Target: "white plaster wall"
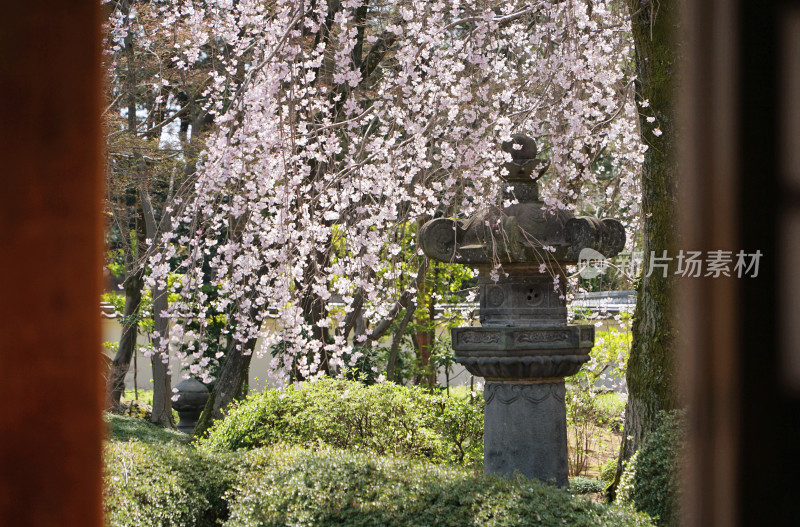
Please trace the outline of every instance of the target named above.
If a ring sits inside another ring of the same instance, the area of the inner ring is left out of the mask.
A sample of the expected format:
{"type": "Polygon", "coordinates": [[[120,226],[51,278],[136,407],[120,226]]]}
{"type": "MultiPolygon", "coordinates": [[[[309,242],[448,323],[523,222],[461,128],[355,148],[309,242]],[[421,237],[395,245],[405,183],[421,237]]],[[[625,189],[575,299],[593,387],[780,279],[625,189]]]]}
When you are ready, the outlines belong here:
{"type": "MultiPolygon", "coordinates": [[[[254,356],[251,363],[249,385],[252,390],[260,391],[267,387],[272,387],[276,385],[269,379],[268,370],[271,357],[268,353],[264,357],[254,356]]],[[[137,358],[136,379],[137,384],[140,389],[152,389],[152,369],[150,363],[150,359],[138,354],[137,358]]],[[[103,341],[118,342],[122,331],[122,325],[115,319],[102,318],[103,341]]],[[[462,365],[454,364],[449,381],[450,386],[457,386],[470,385],[471,375],[462,365]]],[[[171,359],[174,386],[184,377],[179,360],[171,359]]],[[[133,361],[126,377],[126,387],[132,389],[134,385],[134,366],[133,361]]],[[[602,325],[595,330],[602,331],[619,325],[612,319],[602,321],[602,325]]],[[[447,378],[441,369],[438,373],[438,381],[440,386],[444,386],[447,378]]],[[[139,335],[138,342],[142,345],[147,344],[148,339],[147,335],[139,335]]],[[[474,382],[483,382],[483,378],[475,378],[474,382]]],[[[442,333],[445,328],[439,328],[438,333],[442,333]]],[[[107,355],[111,356],[110,351],[106,350],[107,355]]]]}

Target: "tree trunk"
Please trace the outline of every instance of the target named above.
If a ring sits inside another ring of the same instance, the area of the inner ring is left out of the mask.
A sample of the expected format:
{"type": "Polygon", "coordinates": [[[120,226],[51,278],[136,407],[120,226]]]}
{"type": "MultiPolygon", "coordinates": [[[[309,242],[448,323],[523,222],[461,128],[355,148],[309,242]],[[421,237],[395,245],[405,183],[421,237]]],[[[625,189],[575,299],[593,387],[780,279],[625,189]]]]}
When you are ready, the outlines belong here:
{"type": "MultiPolygon", "coordinates": [[[[174,427],[171,402],[171,376],[169,372],[169,356],[168,352],[169,330],[169,320],[162,315],[168,309],[167,288],[157,285],[153,292],[153,315],[155,335],[152,344],[156,350],[165,349],[164,355],[158,352],[152,355],[151,361],[154,387],[153,402],[151,421],[165,427],[174,427]]],[[[157,225],[150,198],[146,189],[142,187],[140,192],[147,236],[153,244],[157,243],[157,225]]],[[[168,220],[161,223],[167,225],[168,220]]]]}
{"type": "Polygon", "coordinates": [[[240,372],[239,389],[234,398],[238,400],[246,398],[249,393],[250,388],[249,383],[250,370],[252,354],[255,347],[255,342],[253,342],[253,346],[250,350],[250,355],[247,356],[245,361],[241,368],[240,372]]]}
{"type": "MultiPolygon", "coordinates": [[[[169,360],[168,347],[164,354],[158,353],[154,354],[151,359],[154,388],[152,416],[150,421],[165,427],[174,427],[171,402],[172,391],[171,386],[171,376],[169,372],[169,360]]],[[[161,314],[168,309],[167,290],[158,287],[154,290],[153,307],[154,329],[157,334],[153,340],[153,345],[158,351],[169,339],[169,320],[161,314]]]]}
{"type": "Polygon", "coordinates": [[[249,371],[249,366],[256,343],[256,339],[251,339],[243,346],[236,347],[236,342],[232,340],[225,355],[225,360],[222,366],[219,377],[216,382],[202,413],[193,431],[194,436],[199,437],[207,431],[212,425],[214,420],[222,419],[224,411],[233,400],[240,395],[247,377],[245,372],[249,371]]]}
{"type": "Polygon", "coordinates": [[[427,330],[416,332],[415,338],[417,349],[417,355],[419,362],[419,366],[420,370],[416,373],[413,380],[413,384],[418,385],[424,385],[428,387],[433,387],[435,378],[431,370],[431,359],[434,342],[431,331],[427,330]]]}
{"type": "MultiPolygon", "coordinates": [[[[138,268],[135,255],[131,246],[126,252],[126,278],[124,286],[126,296],[123,314],[123,328],[119,343],[117,352],[112,362],[107,381],[108,405],[111,410],[120,408],[122,395],[125,389],[125,378],[130,368],[131,359],[136,351],[136,343],[138,335],[138,321],[142,292],[144,271],[143,267],[138,268]]],[[[135,55],[133,49],[133,39],[129,36],[126,40],[127,71],[126,75],[127,99],[127,119],[128,131],[135,136],[137,127],[136,110],[136,98],[135,55]]],[[[140,242],[143,238],[141,221],[137,215],[136,224],[136,234],[140,242]]],[[[124,2],[121,7],[124,13],[128,14],[130,7],[129,2],[124,2]]]]}
{"type": "Polygon", "coordinates": [[[675,282],[672,265],[666,274],[658,267],[647,277],[652,255],[661,258],[665,250],[667,257],[675,257],[675,210],[677,165],[675,151],[675,77],[677,73],[677,60],[674,37],[677,32],[678,6],[674,0],[652,3],[647,0],[628,0],[636,52],[637,79],[636,84],[636,97],[640,115],[640,127],[643,140],[649,147],[646,153],[642,173],[642,199],[644,255],[643,272],[637,288],[637,299],[632,328],[632,344],[627,373],[628,399],[625,412],[624,435],[614,481],[607,490],[608,499],[614,499],[623,465],[641,445],[642,441],[655,428],[658,411],[673,409],[678,405],[674,375],[673,286],[675,282]],[[654,122],[648,122],[647,117],[655,117],[654,122]]]}
{"type": "MultiPolygon", "coordinates": [[[[394,334],[390,351],[387,363],[387,380],[398,382],[400,381],[400,376],[396,369],[399,351],[403,335],[408,325],[416,313],[417,305],[415,301],[411,300],[411,295],[407,289],[397,303],[406,309],[405,315],[401,320],[394,334]],[[404,305],[403,300],[404,295],[408,297],[404,305]]],[[[422,298],[420,290],[424,285],[425,280],[429,267],[429,260],[425,257],[420,265],[416,278],[412,284],[416,292],[417,299],[422,298]]],[[[412,334],[412,340],[416,348],[416,336],[412,334]]]]}
{"type": "Polygon", "coordinates": [[[397,328],[394,334],[387,363],[387,373],[386,378],[387,380],[399,383],[399,376],[396,370],[399,354],[399,350],[402,340],[403,335],[408,325],[413,317],[416,310],[416,304],[412,299],[408,305],[404,316],[397,328]]]}
{"type": "MultiPolygon", "coordinates": [[[[431,281],[423,279],[417,282],[418,291],[417,296],[419,302],[424,302],[425,314],[417,316],[417,323],[420,329],[412,340],[415,344],[419,366],[419,371],[414,375],[413,384],[418,385],[423,384],[431,388],[435,386],[436,380],[436,375],[431,362],[432,353],[435,345],[435,289],[436,277],[431,281]]],[[[438,275],[438,267],[434,266],[434,273],[438,275]]]]}
{"type": "Polygon", "coordinates": [[[109,410],[118,409],[121,405],[121,398],[125,388],[125,378],[129,370],[132,357],[135,352],[138,333],[138,325],[139,307],[141,302],[143,282],[144,268],[135,268],[135,263],[130,262],[127,277],[124,283],[126,297],[123,315],[123,328],[119,343],[118,350],[113,360],[109,374],[107,388],[109,395],[109,410]]]}

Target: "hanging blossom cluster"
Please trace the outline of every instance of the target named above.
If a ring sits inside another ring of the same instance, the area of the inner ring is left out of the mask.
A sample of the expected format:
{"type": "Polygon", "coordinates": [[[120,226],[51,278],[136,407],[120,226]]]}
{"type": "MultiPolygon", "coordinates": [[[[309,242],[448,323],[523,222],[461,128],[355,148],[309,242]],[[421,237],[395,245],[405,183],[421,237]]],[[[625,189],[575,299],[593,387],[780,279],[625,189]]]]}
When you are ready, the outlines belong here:
{"type": "Polygon", "coordinates": [[[193,191],[175,203],[173,229],[162,237],[164,251],[151,264],[150,283],[165,286],[171,262],[179,262],[174,288],[181,300],[170,305],[173,347],[187,364],[208,355],[201,337],[204,325],[216,312],[226,314],[232,347],[259,341],[256,353],[279,349],[272,362],[275,378],[286,380],[292,371],[305,378],[351,365],[365,336],[350,339],[341,329],[356,309],[371,328],[390,316],[404,290],[413,294],[415,270],[398,262],[413,239],[413,226],[436,215],[465,216],[497,200],[501,164],[509,159],[498,146],[517,132],[536,137],[542,156],[551,159],[551,177],[543,196],[550,207],[576,210],[586,189],[598,184],[598,176],[613,174],[613,181],[600,184],[635,217],[636,172],[644,150],[638,138],[633,95],[628,24],[620,9],[605,2],[452,0],[387,2],[303,0],[197,2],[185,0],[148,3],[175,47],[174,66],[190,74],[201,62],[215,64],[204,96],[215,117],[215,131],[207,140],[193,191]],[[183,326],[188,319],[200,323],[191,332],[183,326]]]}

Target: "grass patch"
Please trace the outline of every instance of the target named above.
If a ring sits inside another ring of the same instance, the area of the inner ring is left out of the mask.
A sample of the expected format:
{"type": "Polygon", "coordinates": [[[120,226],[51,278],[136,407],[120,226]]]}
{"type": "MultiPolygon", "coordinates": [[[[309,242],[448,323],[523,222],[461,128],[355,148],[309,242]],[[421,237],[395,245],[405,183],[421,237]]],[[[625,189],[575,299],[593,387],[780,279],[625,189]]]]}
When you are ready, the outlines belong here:
{"type": "Polygon", "coordinates": [[[122,397],[130,401],[137,400],[150,406],[152,406],[153,402],[153,398],[154,390],[150,389],[143,389],[141,388],[136,391],[132,389],[126,389],[122,397]],[[138,391],[138,398],[134,397],[138,391]]]}
{"type": "Polygon", "coordinates": [[[191,437],[176,430],[162,428],[142,419],[109,413],[104,413],[104,419],[107,424],[109,441],[124,442],[135,440],[149,444],[157,444],[183,442],[187,442],[191,437]]]}

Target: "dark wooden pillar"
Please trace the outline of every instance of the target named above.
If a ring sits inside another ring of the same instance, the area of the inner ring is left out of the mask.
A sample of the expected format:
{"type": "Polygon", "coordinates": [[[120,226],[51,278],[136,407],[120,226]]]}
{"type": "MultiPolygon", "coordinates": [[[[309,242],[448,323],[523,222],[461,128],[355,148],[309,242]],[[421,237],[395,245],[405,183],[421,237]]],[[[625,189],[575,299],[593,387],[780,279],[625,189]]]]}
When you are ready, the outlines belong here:
{"type": "Polygon", "coordinates": [[[102,261],[101,190],[101,130],[100,1],[94,0],[67,2],[41,0],[34,2],[7,2],[0,17],[0,252],[0,460],[0,524],[11,526],[102,526],[101,492],[102,402],[99,300],[102,261]]]}
{"type": "MultiPolygon", "coordinates": [[[[682,149],[678,208],[681,224],[678,245],[679,249],[707,251],[719,250],[736,251],[740,244],[737,226],[742,211],[738,207],[738,190],[742,178],[734,159],[739,143],[739,117],[736,101],[738,86],[734,79],[738,64],[734,2],[723,0],[717,2],[688,3],[682,22],[682,76],[680,98],[682,126],[679,138],[682,149]]],[[[740,386],[740,343],[736,335],[740,296],[739,281],[734,278],[687,278],[679,283],[679,308],[677,312],[679,332],[678,358],[682,372],[678,377],[689,408],[689,440],[683,501],[688,525],[699,527],[734,526],[738,512],[740,466],[738,462],[740,386]]]]}
{"type": "Polygon", "coordinates": [[[685,2],[683,52],[685,57],[683,91],[683,142],[680,209],[683,213],[679,247],[691,250],[730,250],[761,254],[758,278],[688,280],[683,283],[680,334],[685,344],[680,347],[685,393],[690,406],[689,443],[684,500],[687,527],[790,525],[797,523],[797,446],[800,442],[800,366],[800,325],[800,235],[800,212],[800,164],[785,163],[786,157],[799,161],[800,143],[800,10],[797,3],[785,0],[716,0],[712,2],[685,2]]]}

